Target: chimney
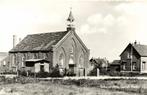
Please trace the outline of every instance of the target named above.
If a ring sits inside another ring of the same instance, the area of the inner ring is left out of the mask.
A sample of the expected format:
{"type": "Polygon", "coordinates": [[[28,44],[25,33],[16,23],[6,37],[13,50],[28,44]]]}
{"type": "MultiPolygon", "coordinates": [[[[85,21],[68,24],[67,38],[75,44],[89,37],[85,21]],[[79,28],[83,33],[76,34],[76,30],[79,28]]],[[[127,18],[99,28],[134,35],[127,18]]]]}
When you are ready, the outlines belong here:
{"type": "Polygon", "coordinates": [[[137,43],[137,41],[135,39],[134,45],[138,44],[137,43]]]}
{"type": "Polygon", "coordinates": [[[16,35],[13,35],[13,49],[16,45],[16,35]]]}

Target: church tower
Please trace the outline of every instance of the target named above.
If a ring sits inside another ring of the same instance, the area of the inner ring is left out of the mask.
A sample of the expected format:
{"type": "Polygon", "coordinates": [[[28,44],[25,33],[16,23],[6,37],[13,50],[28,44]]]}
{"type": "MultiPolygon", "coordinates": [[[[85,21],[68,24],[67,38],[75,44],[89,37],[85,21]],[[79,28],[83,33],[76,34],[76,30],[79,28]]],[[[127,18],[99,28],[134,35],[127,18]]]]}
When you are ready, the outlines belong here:
{"type": "Polygon", "coordinates": [[[75,20],[72,13],[72,9],[70,9],[70,11],[69,15],[67,19],[68,24],[67,25],[67,31],[72,30],[73,30],[74,32],[75,28],[73,24],[74,20],[75,20]]]}

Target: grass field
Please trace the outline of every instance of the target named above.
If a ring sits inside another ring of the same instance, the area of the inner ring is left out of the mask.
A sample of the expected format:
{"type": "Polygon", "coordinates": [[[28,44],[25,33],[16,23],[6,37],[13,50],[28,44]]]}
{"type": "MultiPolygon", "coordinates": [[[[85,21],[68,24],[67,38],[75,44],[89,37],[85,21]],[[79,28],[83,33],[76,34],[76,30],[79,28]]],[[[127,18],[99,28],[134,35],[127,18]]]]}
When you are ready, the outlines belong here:
{"type": "Polygon", "coordinates": [[[146,86],[147,84],[147,80],[108,80],[83,80],[85,79],[77,80],[64,80],[60,79],[48,80],[42,80],[32,81],[32,78],[31,80],[25,79],[25,83],[24,80],[22,83],[21,81],[17,82],[12,82],[9,80],[10,81],[1,82],[0,91],[0,95],[147,95],[146,90],[147,90],[146,86]]]}

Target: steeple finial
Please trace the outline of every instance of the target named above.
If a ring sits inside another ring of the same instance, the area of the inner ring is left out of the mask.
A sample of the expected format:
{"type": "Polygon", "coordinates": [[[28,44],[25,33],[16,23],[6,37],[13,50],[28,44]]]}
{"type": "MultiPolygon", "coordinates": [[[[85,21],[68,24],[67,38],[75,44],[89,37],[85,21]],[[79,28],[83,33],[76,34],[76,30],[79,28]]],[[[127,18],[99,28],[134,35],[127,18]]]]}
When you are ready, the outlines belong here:
{"type": "Polygon", "coordinates": [[[71,23],[75,20],[74,19],[72,12],[72,8],[71,6],[69,16],[67,20],[68,21],[71,23]]]}
{"type": "Polygon", "coordinates": [[[67,25],[67,31],[72,30],[74,31],[75,29],[73,23],[75,19],[74,18],[72,12],[72,8],[70,8],[70,12],[68,17],[67,20],[68,24],[67,25]]]}

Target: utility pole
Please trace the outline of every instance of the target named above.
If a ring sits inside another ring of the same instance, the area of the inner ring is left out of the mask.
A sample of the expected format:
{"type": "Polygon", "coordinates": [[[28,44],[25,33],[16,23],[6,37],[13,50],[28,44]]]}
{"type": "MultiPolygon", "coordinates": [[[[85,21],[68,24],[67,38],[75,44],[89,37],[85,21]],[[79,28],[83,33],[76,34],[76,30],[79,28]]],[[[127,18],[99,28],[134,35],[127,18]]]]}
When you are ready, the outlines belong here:
{"type": "Polygon", "coordinates": [[[130,63],[131,67],[131,71],[132,73],[132,69],[133,57],[133,44],[131,44],[131,52],[130,59],[131,57],[130,63]]]}

